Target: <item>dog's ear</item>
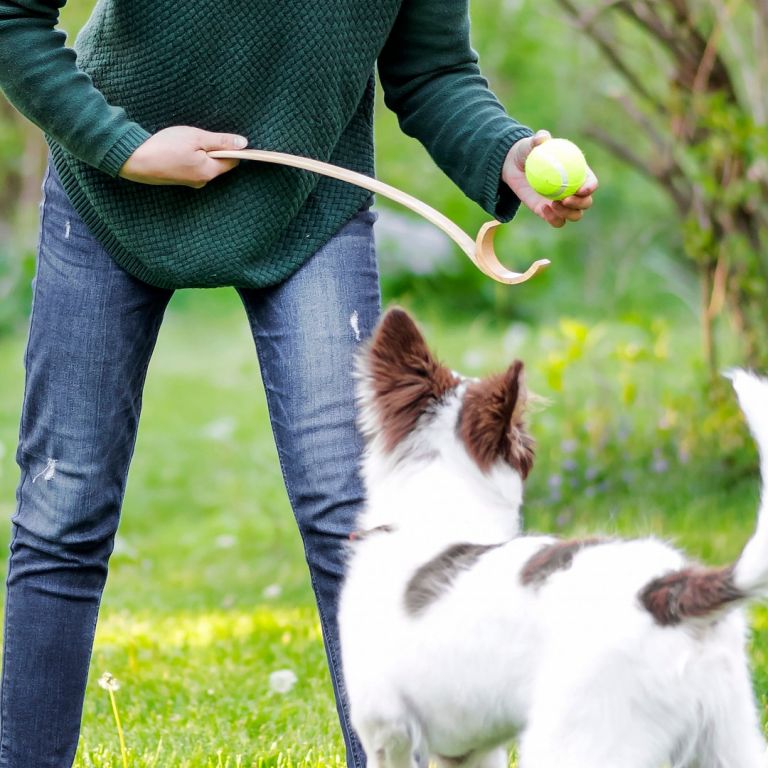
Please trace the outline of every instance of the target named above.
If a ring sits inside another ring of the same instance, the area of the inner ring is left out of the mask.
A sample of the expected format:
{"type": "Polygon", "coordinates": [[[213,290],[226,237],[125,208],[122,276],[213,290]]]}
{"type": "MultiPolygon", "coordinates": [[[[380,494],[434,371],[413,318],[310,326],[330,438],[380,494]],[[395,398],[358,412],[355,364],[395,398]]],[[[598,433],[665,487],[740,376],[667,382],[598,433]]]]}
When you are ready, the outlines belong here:
{"type": "Polygon", "coordinates": [[[388,311],[378,325],[360,368],[360,398],[365,409],[374,411],[376,424],[384,438],[384,449],[390,451],[413,430],[420,416],[448,391],[457,386],[459,380],[451,371],[439,363],[430,352],[423,337],[414,322],[404,310],[395,308],[388,311]]]}
{"type": "Polygon", "coordinates": [[[527,398],[522,361],[515,361],[505,373],[492,376],[470,385],[465,394],[459,422],[459,433],[468,452],[482,471],[487,471],[497,458],[501,458],[518,471],[524,480],[532,468],[534,455],[534,441],[524,428],[523,415],[527,398]]]}

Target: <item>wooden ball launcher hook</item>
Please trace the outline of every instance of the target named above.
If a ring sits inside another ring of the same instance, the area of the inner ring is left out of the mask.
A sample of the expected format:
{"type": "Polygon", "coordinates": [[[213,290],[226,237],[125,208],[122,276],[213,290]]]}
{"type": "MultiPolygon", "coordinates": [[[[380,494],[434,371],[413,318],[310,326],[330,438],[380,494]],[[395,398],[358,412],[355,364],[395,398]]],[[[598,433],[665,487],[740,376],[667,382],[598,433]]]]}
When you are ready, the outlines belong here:
{"type": "Polygon", "coordinates": [[[222,158],[252,160],[299,168],[350,183],[392,200],[412,210],[439,228],[457,244],[481,272],[499,282],[512,285],[524,282],[549,265],[550,261],[546,259],[537,260],[522,273],[510,271],[500,263],[494,251],[494,233],[500,222],[494,220],[483,225],[474,240],[448,218],[420,200],[398,189],[371,177],[327,163],[304,157],[264,150],[246,149],[242,150],[218,150],[207,153],[214,158],[222,158]]]}

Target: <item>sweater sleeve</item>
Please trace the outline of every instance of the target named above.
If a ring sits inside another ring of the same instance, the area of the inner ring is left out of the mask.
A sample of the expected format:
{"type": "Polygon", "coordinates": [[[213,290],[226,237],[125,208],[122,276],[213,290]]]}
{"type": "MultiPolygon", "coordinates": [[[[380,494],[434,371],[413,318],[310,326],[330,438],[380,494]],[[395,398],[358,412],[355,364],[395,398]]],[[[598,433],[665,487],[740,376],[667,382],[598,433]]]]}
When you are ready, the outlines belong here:
{"type": "Polygon", "coordinates": [[[56,29],[60,11],[67,0],[0,0],[0,88],[16,108],[70,153],[87,163],[115,177],[125,160],[151,135],[138,124],[130,120],[122,108],[111,106],[96,88],[90,77],[77,67],[75,51],[65,45],[66,34],[56,29]]]}
{"type": "Polygon", "coordinates": [[[532,131],[508,116],[480,73],[477,54],[470,46],[468,0],[404,0],[393,30],[379,57],[378,66],[386,105],[396,113],[402,130],[422,143],[439,166],[468,196],[501,221],[512,219],[520,201],[501,179],[501,170],[508,151],[517,140],[532,135],[532,131]]]}

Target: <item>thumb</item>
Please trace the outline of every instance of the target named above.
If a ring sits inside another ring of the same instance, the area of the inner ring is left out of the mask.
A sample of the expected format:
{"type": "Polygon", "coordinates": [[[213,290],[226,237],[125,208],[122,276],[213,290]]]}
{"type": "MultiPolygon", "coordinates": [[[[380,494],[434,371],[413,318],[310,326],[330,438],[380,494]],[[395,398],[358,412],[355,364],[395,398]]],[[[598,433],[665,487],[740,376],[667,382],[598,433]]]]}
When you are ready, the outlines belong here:
{"type": "Polygon", "coordinates": [[[546,130],[538,130],[533,138],[532,146],[538,146],[551,139],[552,137],[550,132],[546,130]]]}
{"type": "Polygon", "coordinates": [[[248,140],[246,137],[234,134],[229,134],[201,131],[199,137],[200,148],[206,151],[221,150],[235,150],[244,149],[248,144],[248,140]]]}
{"type": "Polygon", "coordinates": [[[525,163],[528,156],[534,147],[544,143],[552,137],[548,130],[539,130],[533,136],[522,139],[516,142],[513,146],[510,154],[513,165],[522,172],[525,167],[525,163]]]}

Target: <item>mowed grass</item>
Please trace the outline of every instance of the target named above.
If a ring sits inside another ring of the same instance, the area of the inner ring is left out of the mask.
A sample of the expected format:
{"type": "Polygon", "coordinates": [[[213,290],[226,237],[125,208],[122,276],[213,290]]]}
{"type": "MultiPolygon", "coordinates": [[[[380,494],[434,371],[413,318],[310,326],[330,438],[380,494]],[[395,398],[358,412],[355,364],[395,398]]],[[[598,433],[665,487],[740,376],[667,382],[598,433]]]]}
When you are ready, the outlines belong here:
{"type": "MultiPolygon", "coordinates": [[[[301,545],[283,489],[252,344],[242,311],[232,291],[180,293],[170,308],[148,377],[142,423],[96,640],[76,766],[123,766],[108,694],[98,686],[98,676],[109,670],[121,684],[116,694],[131,766],[341,766],[344,758],[319,629],[301,545]],[[288,692],[272,690],[270,674],[289,669],[297,679],[288,692]]],[[[758,491],[757,476],[749,471],[738,474],[682,452],[673,456],[671,446],[687,439],[685,402],[698,374],[692,355],[695,329],[653,330],[630,320],[597,326],[557,322],[540,328],[488,325],[483,321],[451,326],[446,315],[435,311],[422,319],[431,339],[447,363],[470,374],[502,367],[514,355],[526,359],[532,387],[552,402],[530,419],[539,444],[539,459],[531,479],[525,516],[528,527],[567,534],[594,531],[665,535],[707,562],[723,562],[735,556],[752,531],[758,491]],[[631,432],[627,441],[611,436],[617,423],[631,432]],[[664,436],[663,453],[652,447],[656,434],[664,436]],[[627,390],[628,371],[637,391],[627,390]]],[[[0,339],[0,516],[6,521],[12,514],[17,471],[13,461],[22,389],[22,338],[0,339]]],[[[757,693],[763,709],[768,698],[768,610],[756,608],[752,649],[757,693]]],[[[1,526],[2,546],[6,550],[8,525],[1,526]]]]}

